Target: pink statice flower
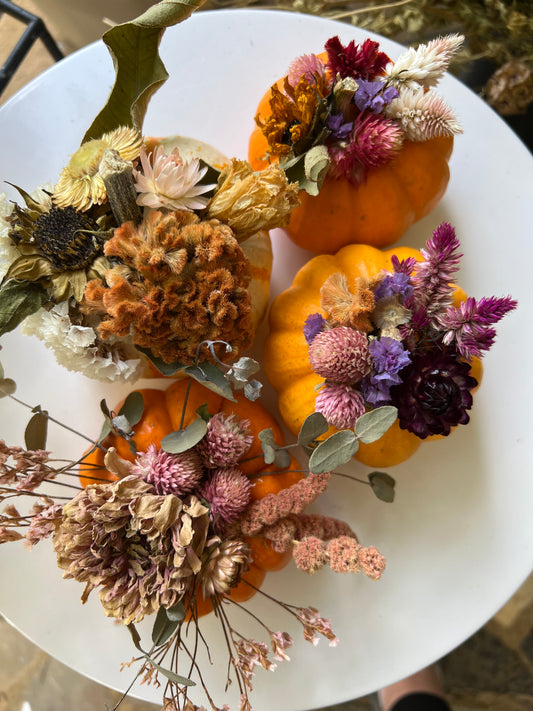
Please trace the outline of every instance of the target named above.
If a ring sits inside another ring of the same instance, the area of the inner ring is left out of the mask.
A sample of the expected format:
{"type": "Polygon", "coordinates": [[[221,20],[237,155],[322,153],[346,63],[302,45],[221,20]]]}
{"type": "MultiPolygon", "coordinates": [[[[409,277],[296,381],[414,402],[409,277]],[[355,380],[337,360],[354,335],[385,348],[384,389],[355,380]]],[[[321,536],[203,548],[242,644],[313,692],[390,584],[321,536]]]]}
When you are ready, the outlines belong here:
{"type": "Polygon", "coordinates": [[[133,174],[136,189],[139,194],[137,198],[137,204],[151,208],[165,208],[171,210],[197,210],[205,208],[209,199],[204,195],[214,188],[214,184],[199,184],[201,180],[207,171],[207,167],[201,168],[199,160],[194,158],[189,161],[183,161],[176,147],[170,155],[166,155],[163,146],[157,146],[149,156],[143,148],[140,154],[142,170],[134,169],[133,174]]]}
{"type": "Polygon", "coordinates": [[[279,661],[290,661],[290,657],[286,654],[285,650],[293,646],[294,641],[288,633],[279,631],[271,634],[271,645],[275,659],[279,661]]]}
{"type": "Polygon", "coordinates": [[[313,644],[313,646],[317,646],[319,639],[318,634],[326,637],[329,641],[329,646],[333,647],[337,646],[339,641],[332,629],[330,619],[322,618],[319,613],[319,610],[311,606],[306,608],[296,608],[295,613],[298,619],[302,624],[304,628],[303,632],[305,639],[313,644]]]}

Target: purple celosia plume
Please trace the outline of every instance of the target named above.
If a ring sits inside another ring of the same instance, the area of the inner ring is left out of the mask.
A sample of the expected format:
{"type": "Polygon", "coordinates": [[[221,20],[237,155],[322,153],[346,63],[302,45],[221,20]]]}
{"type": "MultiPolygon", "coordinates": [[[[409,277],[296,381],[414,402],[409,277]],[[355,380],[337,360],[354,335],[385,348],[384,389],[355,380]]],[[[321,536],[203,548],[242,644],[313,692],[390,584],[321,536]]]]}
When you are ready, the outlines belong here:
{"type": "Polygon", "coordinates": [[[443,222],[434,232],[432,236],[421,251],[424,261],[418,263],[416,269],[411,278],[414,286],[413,301],[416,308],[424,307],[430,320],[445,309],[451,304],[453,296],[453,278],[459,268],[460,259],[463,255],[458,252],[460,245],[453,228],[449,223],[443,222]]]}
{"type": "Polygon", "coordinates": [[[442,340],[445,345],[454,345],[463,357],[470,360],[474,357],[481,357],[484,351],[488,350],[495,340],[496,332],[492,326],[508,313],[517,307],[517,303],[510,296],[500,298],[496,297],[481,298],[478,302],[473,296],[456,306],[450,306],[444,313],[437,316],[436,321],[439,328],[443,333],[442,340]]]}

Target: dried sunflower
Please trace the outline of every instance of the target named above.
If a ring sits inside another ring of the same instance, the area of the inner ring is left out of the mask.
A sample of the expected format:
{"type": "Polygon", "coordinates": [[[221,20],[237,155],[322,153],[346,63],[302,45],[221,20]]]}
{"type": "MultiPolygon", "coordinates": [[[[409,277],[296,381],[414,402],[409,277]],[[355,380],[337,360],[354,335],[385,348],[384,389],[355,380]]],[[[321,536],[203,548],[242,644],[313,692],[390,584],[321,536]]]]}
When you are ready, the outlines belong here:
{"type": "Polygon", "coordinates": [[[39,202],[17,187],[26,204],[25,208],[16,205],[7,220],[10,226],[8,234],[19,254],[7,270],[4,280],[39,283],[45,288],[53,301],[60,302],[73,297],[79,302],[83,297],[88,280],[101,277],[110,264],[103,254],[103,246],[109,234],[107,227],[108,218],[106,214],[99,215],[79,212],[72,207],[61,208],[53,206],[49,198],[39,202]]]}

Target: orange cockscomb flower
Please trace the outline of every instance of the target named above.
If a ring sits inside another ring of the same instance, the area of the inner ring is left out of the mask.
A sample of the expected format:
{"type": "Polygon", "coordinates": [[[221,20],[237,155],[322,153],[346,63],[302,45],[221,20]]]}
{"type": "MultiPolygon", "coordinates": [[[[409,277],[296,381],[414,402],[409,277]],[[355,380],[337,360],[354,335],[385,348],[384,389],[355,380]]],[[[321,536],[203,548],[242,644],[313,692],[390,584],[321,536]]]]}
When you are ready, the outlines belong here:
{"type": "Polygon", "coordinates": [[[165,214],[152,211],[137,228],[132,222],[123,224],[105,246],[105,256],[118,258],[120,262],[107,271],[104,279],[91,280],[86,288],[83,308],[88,313],[98,313],[101,317],[99,332],[103,339],[130,337],[136,346],[149,349],[153,355],[169,363],[177,362],[187,365],[194,362],[199,344],[205,340],[224,340],[232,346],[234,354],[249,346],[253,336],[249,288],[250,276],[249,263],[229,227],[216,220],[201,221],[194,213],[181,210],[165,214]]]}

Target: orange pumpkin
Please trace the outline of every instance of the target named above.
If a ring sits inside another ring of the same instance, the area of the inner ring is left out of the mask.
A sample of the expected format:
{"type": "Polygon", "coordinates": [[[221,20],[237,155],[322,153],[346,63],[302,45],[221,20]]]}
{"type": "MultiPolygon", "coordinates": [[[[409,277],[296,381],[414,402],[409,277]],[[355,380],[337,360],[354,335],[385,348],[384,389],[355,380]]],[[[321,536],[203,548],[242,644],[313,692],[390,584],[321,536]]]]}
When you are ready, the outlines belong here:
{"type": "MultiPolygon", "coordinates": [[[[398,241],[411,225],[432,211],[444,195],[450,176],[448,164],[453,148],[453,137],[439,137],[421,142],[405,142],[395,158],[390,163],[370,169],[364,181],[356,185],[346,179],[327,176],[318,195],[312,196],[300,190],[300,206],[293,210],[286,232],[297,245],[316,253],[334,253],[350,243],[361,243],[383,248],[391,245],[398,241]]],[[[250,137],[248,155],[250,163],[255,170],[260,170],[268,164],[267,152],[268,142],[257,124],[250,137]]],[[[263,122],[271,113],[270,106],[271,90],[269,89],[259,103],[256,114],[263,122]]],[[[277,82],[278,89],[283,90],[283,79],[277,82]]]]}
{"type": "MultiPolygon", "coordinates": [[[[175,380],[166,390],[152,389],[139,389],[144,399],[144,409],[140,421],[133,426],[135,444],[138,452],[144,451],[152,444],[159,446],[166,435],[187,426],[197,417],[196,409],[205,404],[210,415],[220,412],[248,420],[254,440],[238,467],[252,480],[252,501],[290,486],[303,477],[299,463],[293,458],[286,471],[264,463],[258,434],[262,429],[272,428],[276,443],[284,444],[283,433],[277,421],[259,402],[251,402],[241,394],[236,394],[236,403],[228,400],[201,385],[197,381],[188,379],[175,380]],[[188,390],[186,408],[184,408],[185,395],[188,390]]],[[[230,593],[231,598],[239,602],[249,599],[256,590],[245,582],[249,581],[256,587],[260,587],[267,571],[281,570],[289,561],[292,555],[274,551],[265,538],[246,539],[252,550],[253,561],[250,569],[243,574],[241,581],[230,593]]],[[[82,460],[80,467],[80,478],[83,487],[101,480],[115,481],[117,477],[104,468],[104,450],[97,449],[82,460]]],[[[122,458],[131,461],[135,459],[126,440],[112,433],[106,437],[103,443],[106,448],[114,447],[122,458]]],[[[196,594],[197,615],[207,614],[212,608],[211,601],[205,599],[199,589],[196,594]]],[[[121,401],[114,410],[118,412],[123,403],[121,401]]]]}
{"type": "MultiPolygon", "coordinates": [[[[270,312],[270,331],[264,346],[264,367],[268,379],[278,394],[278,406],[281,416],[287,427],[296,436],[304,421],[315,409],[316,389],[325,379],[312,370],[308,355],[308,345],[303,332],[304,321],[309,315],[317,313],[328,316],[321,307],[320,288],[328,277],[337,272],[343,272],[350,283],[364,273],[370,278],[383,270],[392,270],[391,257],[395,254],[400,261],[414,256],[419,262],[422,257],[417,249],[401,247],[384,252],[367,245],[349,245],[334,255],[319,255],[307,262],[297,273],[291,286],[275,299],[270,312]]],[[[354,458],[368,466],[381,468],[399,464],[415,453],[422,441],[415,434],[400,428],[397,420],[390,429],[377,441],[369,444],[361,443],[354,458]]],[[[481,365],[479,359],[475,359],[470,372],[479,382],[481,375],[481,365]]],[[[460,301],[466,299],[466,294],[458,288],[455,298],[460,301]]],[[[331,426],[326,435],[331,435],[337,430],[331,426]]],[[[440,438],[428,437],[426,441],[440,438]]]]}

